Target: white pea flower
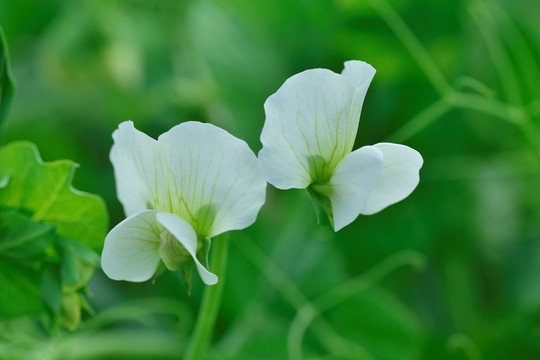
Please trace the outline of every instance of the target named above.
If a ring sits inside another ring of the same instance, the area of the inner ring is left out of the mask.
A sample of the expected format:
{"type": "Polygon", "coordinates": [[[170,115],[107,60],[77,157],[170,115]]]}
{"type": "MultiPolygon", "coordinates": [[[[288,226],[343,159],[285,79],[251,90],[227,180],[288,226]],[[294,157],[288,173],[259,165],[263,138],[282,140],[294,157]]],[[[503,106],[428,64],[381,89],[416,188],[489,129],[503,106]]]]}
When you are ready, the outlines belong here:
{"type": "Polygon", "coordinates": [[[261,136],[263,147],[259,154],[259,166],[266,180],[279,189],[299,188],[306,189],[320,201],[337,231],[352,222],[360,214],[368,215],[373,214],[407,197],[419,183],[419,171],[424,161],[416,150],[403,145],[388,143],[379,143],[352,151],[357,132],[362,105],[368,88],[376,71],[370,64],[359,61],[347,61],[342,73],[338,74],[326,69],[311,69],[292,76],[265,102],[266,119],[261,136]]]}
{"type": "Polygon", "coordinates": [[[203,282],[209,285],[217,283],[218,277],[207,269],[198,258],[206,257],[203,249],[207,240],[227,231],[246,228],[254,222],[258,212],[265,201],[266,182],[258,169],[256,156],[244,141],[213,125],[194,122],[186,122],[174,127],[156,140],[135,129],[131,121],[121,123],[113,135],[114,142],[110,156],[114,169],[118,197],[123,206],[127,218],[114,227],[106,237],[102,257],[102,267],[106,275],[112,279],[139,282],[150,279],[156,271],[161,260],[169,270],[177,270],[194,263],[203,282]]]}

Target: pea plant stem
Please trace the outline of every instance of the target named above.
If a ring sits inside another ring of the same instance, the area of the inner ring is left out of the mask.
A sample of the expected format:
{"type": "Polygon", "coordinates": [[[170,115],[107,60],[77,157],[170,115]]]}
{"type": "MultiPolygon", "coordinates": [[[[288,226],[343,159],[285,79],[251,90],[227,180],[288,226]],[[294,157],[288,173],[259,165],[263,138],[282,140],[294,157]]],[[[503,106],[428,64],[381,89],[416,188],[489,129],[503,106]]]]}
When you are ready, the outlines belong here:
{"type": "Polygon", "coordinates": [[[211,286],[206,286],[203,296],[202,302],[195,327],[189,342],[187,350],[184,357],[185,360],[199,360],[203,359],[213,334],[214,327],[218,312],[220,307],[225,280],[225,274],[229,244],[229,236],[225,235],[214,242],[214,246],[213,255],[211,263],[211,269],[219,278],[218,284],[211,286]]]}

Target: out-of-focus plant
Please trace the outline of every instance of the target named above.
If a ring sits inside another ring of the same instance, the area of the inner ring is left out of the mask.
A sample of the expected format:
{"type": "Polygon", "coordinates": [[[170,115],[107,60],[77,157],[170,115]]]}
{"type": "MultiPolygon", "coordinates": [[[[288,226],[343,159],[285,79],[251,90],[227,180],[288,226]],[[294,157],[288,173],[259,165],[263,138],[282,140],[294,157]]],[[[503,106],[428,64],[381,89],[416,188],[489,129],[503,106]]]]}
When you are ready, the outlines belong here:
{"type": "Polygon", "coordinates": [[[0,139],[2,134],[2,125],[12,101],[13,96],[14,92],[14,85],[11,73],[8,51],[7,43],[4,35],[3,30],[0,26],[0,139]]]}
{"type": "MultiPolygon", "coordinates": [[[[304,191],[280,192],[271,187],[258,222],[232,240],[223,301],[212,343],[205,356],[210,360],[275,358],[308,359],[538,359],[540,354],[539,319],[540,289],[538,157],[540,106],[539,26],[540,3],[531,0],[443,2],[389,0],[294,2],[213,1],[51,2],[0,1],[0,18],[10,45],[18,92],[4,137],[10,140],[27,139],[37,144],[45,159],[72,158],[83,165],[75,178],[76,187],[104,195],[115,224],[125,217],[114,195],[112,168],[106,159],[111,143],[109,137],[119,119],[136,118],[141,130],[154,137],[184,119],[215,123],[243,139],[256,151],[264,114],[261,104],[287,78],[307,68],[324,67],[339,73],[344,59],[364,58],[379,69],[364,105],[361,130],[353,148],[382,141],[407,144],[421,151],[426,163],[422,172],[422,185],[410,198],[373,217],[360,217],[335,234],[328,226],[313,226],[311,206],[304,191]],[[414,265],[422,253],[428,259],[425,273],[412,277],[403,269],[381,278],[397,263],[414,265]]],[[[98,271],[89,285],[96,315],[85,319],[76,332],[36,337],[33,328],[0,320],[0,359],[175,359],[183,354],[203,290],[213,288],[194,282],[191,298],[183,291],[180,272],[165,271],[155,283],[133,284],[109,281],[98,271]],[[145,314],[171,309],[176,305],[185,308],[176,315],[177,327],[163,326],[162,316],[153,321],[145,314]],[[170,298],[159,306],[146,296],[170,298]]]]}
{"type": "Polygon", "coordinates": [[[35,146],[27,142],[15,142],[0,148],[0,269],[0,283],[2,287],[0,294],[0,316],[4,318],[14,318],[27,315],[48,315],[49,325],[54,327],[59,324],[73,330],[79,325],[81,308],[87,306],[84,299],[85,287],[99,263],[98,254],[108,223],[106,210],[103,200],[98,196],[78,191],[70,185],[77,164],[67,160],[43,163],[35,146]]]}
{"type": "MultiPolygon", "coordinates": [[[[105,204],[100,197],[73,189],[71,182],[77,164],[68,160],[45,163],[41,160],[37,147],[32,143],[22,141],[11,143],[0,148],[0,319],[7,321],[24,321],[25,316],[37,319],[49,333],[63,327],[73,330],[80,324],[82,308],[89,309],[84,297],[87,284],[100,261],[96,252],[100,250],[103,237],[108,225],[108,217],[105,204]]],[[[13,93],[13,82],[11,77],[5,40],[0,27],[0,126],[8,111],[13,93]]]]}

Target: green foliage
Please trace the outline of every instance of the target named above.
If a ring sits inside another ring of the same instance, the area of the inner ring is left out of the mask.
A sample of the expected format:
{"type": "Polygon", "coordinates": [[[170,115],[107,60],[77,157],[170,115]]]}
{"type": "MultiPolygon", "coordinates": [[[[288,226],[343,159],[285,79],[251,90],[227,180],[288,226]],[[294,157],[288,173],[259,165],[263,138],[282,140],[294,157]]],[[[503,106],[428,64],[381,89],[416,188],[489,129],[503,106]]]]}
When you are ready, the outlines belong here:
{"type": "Polygon", "coordinates": [[[71,329],[77,328],[80,319],[81,295],[100,259],[95,252],[99,248],[106,231],[107,215],[103,202],[99,197],[75,190],[70,186],[75,165],[69,161],[59,161],[51,163],[42,163],[35,145],[25,142],[15,142],[0,148],[0,178],[5,179],[0,190],[0,270],[0,283],[3,289],[0,296],[0,317],[9,318],[46,313],[51,317],[53,325],[57,322],[71,329]]]}
{"type": "MultiPolygon", "coordinates": [[[[0,316],[17,316],[41,313],[44,309],[40,285],[42,278],[43,262],[50,259],[50,255],[53,251],[54,227],[35,222],[26,216],[13,209],[5,208],[0,212],[0,262],[2,291],[0,297],[0,316]]],[[[47,294],[54,294],[47,290],[47,294]]]]}
{"type": "MultiPolygon", "coordinates": [[[[12,79],[10,66],[9,55],[7,44],[2,27],[0,27],[0,130],[1,130],[4,120],[7,115],[9,108],[11,104],[14,92],[14,84],[12,79]]],[[[0,136],[2,133],[0,131],[0,136]]]]}
{"type": "Polygon", "coordinates": [[[425,339],[425,335],[420,321],[414,313],[399,301],[386,292],[377,289],[373,289],[357,296],[343,303],[329,314],[331,323],[341,330],[341,335],[357,343],[362,346],[377,359],[386,360],[415,359],[420,357],[425,339]]]}
{"type": "Polygon", "coordinates": [[[17,142],[4,146],[0,151],[0,178],[9,177],[7,185],[0,189],[0,204],[23,209],[31,213],[32,220],[55,225],[57,234],[86,245],[96,250],[100,249],[107,224],[106,210],[103,201],[97,196],[73,189],[71,182],[76,165],[72,161],[62,160],[49,163],[43,163],[35,146],[25,142],[17,142]]]}
{"type": "MultiPolygon", "coordinates": [[[[219,1],[25,1],[0,0],[0,20],[10,44],[10,53],[18,90],[3,137],[8,141],[24,139],[37,144],[45,159],[70,158],[82,165],[74,180],[75,186],[104,196],[114,225],[125,217],[115,194],[113,170],[108,160],[112,132],[120,122],[129,119],[153,137],[186,120],[210,121],[246,141],[255,152],[261,148],[259,137],[264,121],[263,103],[289,76],[309,68],[320,67],[340,71],[344,60],[357,59],[369,62],[378,70],[364,103],[356,146],[386,141],[400,142],[419,150],[425,160],[418,188],[408,199],[372,216],[361,217],[335,234],[323,215],[319,226],[306,192],[281,192],[269,186],[267,200],[254,226],[241,233],[233,231],[222,306],[208,359],[285,359],[291,350],[287,339],[292,321],[303,307],[402,250],[414,250],[426,255],[428,266],[420,274],[401,268],[378,280],[375,287],[355,293],[335,306],[316,312],[300,343],[304,359],[394,359],[402,356],[412,360],[505,359],[540,359],[540,131],[540,52],[539,1],[480,0],[435,2],[426,0],[219,1]]],[[[190,298],[186,295],[180,274],[165,271],[155,283],[131,284],[111,281],[97,270],[88,286],[95,296],[87,298],[96,312],[74,334],[39,335],[29,326],[0,324],[0,359],[20,344],[16,359],[31,359],[29,348],[43,356],[44,347],[59,359],[178,358],[184,349],[201,301],[202,285],[194,279],[190,298]]],[[[41,287],[28,289],[36,298],[18,298],[18,303],[36,311],[43,308],[41,287]]],[[[72,265],[52,263],[67,282],[78,283],[72,265]]],[[[31,271],[11,263],[5,273],[26,274],[31,271]]],[[[61,241],[56,235],[53,258],[62,258],[61,241]]],[[[32,213],[13,208],[20,215],[32,219],[32,213]]],[[[82,284],[89,275],[81,269],[78,276],[82,284]]],[[[77,319],[66,311],[64,319],[77,319]]]]}

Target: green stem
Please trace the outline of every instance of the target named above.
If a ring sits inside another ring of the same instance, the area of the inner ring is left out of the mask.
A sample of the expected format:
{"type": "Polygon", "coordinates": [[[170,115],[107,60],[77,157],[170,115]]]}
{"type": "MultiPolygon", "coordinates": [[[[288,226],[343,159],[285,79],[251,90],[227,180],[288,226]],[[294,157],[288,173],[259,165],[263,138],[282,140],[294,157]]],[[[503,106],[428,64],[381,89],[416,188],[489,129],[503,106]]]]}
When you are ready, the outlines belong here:
{"type": "Polygon", "coordinates": [[[198,316],[193,333],[190,339],[184,360],[199,360],[203,358],[212,336],[215,323],[221,302],[225,279],[224,278],[226,266],[229,243],[229,237],[225,236],[214,242],[214,247],[211,265],[211,269],[219,278],[218,284],[211,286],[206,286],[198,316]]]}

